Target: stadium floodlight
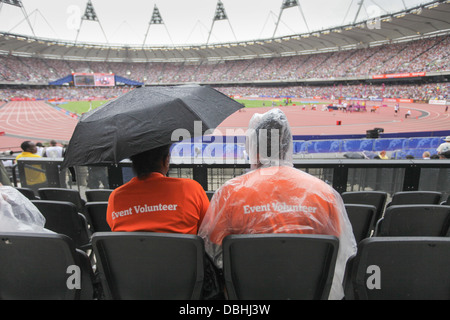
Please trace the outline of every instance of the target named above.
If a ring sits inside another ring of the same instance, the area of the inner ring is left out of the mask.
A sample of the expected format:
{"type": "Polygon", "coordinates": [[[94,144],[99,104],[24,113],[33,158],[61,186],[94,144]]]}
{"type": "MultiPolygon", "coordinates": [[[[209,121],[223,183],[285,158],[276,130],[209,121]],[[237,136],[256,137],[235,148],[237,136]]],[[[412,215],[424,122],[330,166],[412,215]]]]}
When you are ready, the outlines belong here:
{"type": "Polygon", "coordinates": [[[99,19],[95,11],[92,3],[91,0],[88,0],[86,7],[85,12],[81,18],[80,25],[78,29],[75,41],[75,45],[76,44],[83,21],[88,20],[86,21],[91,21],[98,22],[102,32],[105,38],[107,43],[109,43],[107,37],[99,19]]]}
{"type": "Polygon", "coordinates": [[[26,20],[34,36],[36,36],[32,25],[30,22],[29,17],[23,5],[21,0],[0,0],[0,10],[1,12],[2,5],[5,4],[15,6],[21,8],[21,9],[26,20]]]}
{"type": "Polygon", "coordinates": [[[173,46],[173,42],[169,32],[166,27],[159,10],[155,3],[151,19],[148,25],[147,29],[142,46],[144,47],[148,34],[150,28],[152,24],[160,25],[164,25],[165,28],[169,38],[173,46]]]}
{"type": "Polygon", "coordinates": [[[3,3],[19,7],[22,7],[23,6],[21,0],[0,0],[0,3],[3,3]]]}
{"type": "Polygon", "coordinates": [[[273,34],[272,38],[274,38],[283,12],[286,9],[293,7],[298,6],[299,10],[304,22],[308,32],[310,32],[308,24],[300,4],[298,0],[283,0],[281,8],[273,34]]]}
{"type": "Polygon", "coordinates": [[[212,23],[208,36],[206,43],[207,44],[208,44],[215,21],[224,20],[228,20],[229,25],[235,39],[237,42],[237,39],[234,32],[230,22],[229,21],[228,17],[225,11],[225,8],[221,0],[218,0],[218,2],[216,6],[216,10],[214,15],[212,23]]]}

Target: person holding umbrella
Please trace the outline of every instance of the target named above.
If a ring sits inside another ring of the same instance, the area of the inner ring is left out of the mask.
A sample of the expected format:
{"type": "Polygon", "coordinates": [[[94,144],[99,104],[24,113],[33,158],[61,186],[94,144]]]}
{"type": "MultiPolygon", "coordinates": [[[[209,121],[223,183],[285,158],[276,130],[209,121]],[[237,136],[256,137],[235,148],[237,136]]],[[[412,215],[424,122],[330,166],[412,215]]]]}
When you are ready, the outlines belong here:
{"type": "Polygon", "coordinates": [[[107,221],[112,231],[123,231],[127,232],[138,231],[173,233],[196,234],[209,205],[209,201],[205,191],[199,183],[194,180],[181,178],[172,178],[166,176],[169,170],[170,156],[170,145],[165,145],[160,147],[145,151],[130,157],[135,175],[129,182],[115,189],[111,194],[109,198],[107,212],[107,221]]]}

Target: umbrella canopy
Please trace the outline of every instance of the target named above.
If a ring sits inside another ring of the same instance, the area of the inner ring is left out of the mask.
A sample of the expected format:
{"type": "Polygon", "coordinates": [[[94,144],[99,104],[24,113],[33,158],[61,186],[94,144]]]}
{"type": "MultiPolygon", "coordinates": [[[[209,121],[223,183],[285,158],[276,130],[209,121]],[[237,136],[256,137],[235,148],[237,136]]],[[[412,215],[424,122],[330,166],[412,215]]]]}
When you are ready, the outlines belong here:
{"type": "MultiPolygon", "coordinates": [[[[214,129],[230,115],[245,106],[214,89],[208,86],[194,85],[177,86],[145,87],[137,88],[83,115],[77,124],[66,151],[62,167],[100,163],[116,163],[138,153],[175,142],[173,135],[174,131],[182,134],[187,133],[182,137],[191,138],[204,134],[206,130],[214,129]]],[[[179,134],[175,134],[175,139],[179,139],[179,134]]]]}

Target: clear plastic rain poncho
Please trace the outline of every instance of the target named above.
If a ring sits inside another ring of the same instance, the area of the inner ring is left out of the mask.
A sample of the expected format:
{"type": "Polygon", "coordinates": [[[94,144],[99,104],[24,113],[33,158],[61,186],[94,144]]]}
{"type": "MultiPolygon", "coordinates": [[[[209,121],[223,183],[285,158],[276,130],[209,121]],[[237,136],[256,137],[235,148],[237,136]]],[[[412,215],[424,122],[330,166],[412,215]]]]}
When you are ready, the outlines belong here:
{"type": "Polygon", "coordinates": [[[341,196],[330,186],[321,180],[293,167],[292,144],[292,134],[285,114],[280,109],[273,109],[263,114],[256,114],[251,118],[247,132],[246,147],[252,169],[247,173],[230,180],[217,190],[211,200],[209,208],[199,230],[199,235],[204,239],[207,252],[219,268],[223,267],[221,243],[225,236],[232,234],[293,233],[335,235],[340,241],[335,273],[329,299],[342,299],[344,295],[342,284],[346,263],[349,257],[356,254],[356,241],[341,196]]]}
{"type": "Polygon", "coordinates": [[[16,189],[10,186],[0,186],[0,232],[30,232],[39,233],[41,232],[51,233],[53,232],[44,228],[45,222],[45,218],[32,202],[16,189]]]}

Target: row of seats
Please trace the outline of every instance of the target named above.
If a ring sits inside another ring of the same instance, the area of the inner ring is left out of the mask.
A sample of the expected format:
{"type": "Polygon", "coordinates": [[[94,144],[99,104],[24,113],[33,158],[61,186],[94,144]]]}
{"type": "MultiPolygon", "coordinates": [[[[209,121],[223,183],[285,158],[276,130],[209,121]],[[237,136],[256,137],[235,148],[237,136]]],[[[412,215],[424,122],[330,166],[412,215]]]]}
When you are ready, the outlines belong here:
{"type": "MultiPolygon", "coordinates": [[[[200,260],[204,259],[203,244],[200,238],[194,236],[145,233],[115,233],[101,231],[110,231],[105,219],[107,201],[88,201],[85,205],[85,215],[79,212],[74,204],[67,201],[33,199],[47,220],[46,228],[68,237],[78,261],[86,267],[91,262],[99,269],[103,295],[94,298],[121,299],[199,299],[202,285],[192,278],[193,274],[202,275],[200,260]],[[189,281],[185,279],[186,273],[184,266],[187,261],[193,260],[194,255],[196,259],[191,271],[189,281]],[[172,288],[181,285],[184,289],[185,281],[198,284],[193,288],[177,291],[172,288]],[[182,270],[175,269],[177,276],[169,275],[166,265],[183,266],[182,270]],[[98,215],[90,215],[90,206],[98,206],[98,215]],[[161,262],[146,271],[151,259],[161,262]],[[177,244],[185,238],[189,238],[189,245],[177,244]],[[162,257],[168,252],[172,252],[174,256],[162,257]],[[135,279],[130,279],[130,274],[137,274],[135,279]],[[160,283],[160,277],[167,281],[160,283]]],[[[328,279],[327,268],[318,268],[314,261],[321,266],[328,266],[325,261],[334,263],[333,252],[336,238],[323,236],[312,236],[313,240],[301,235],[239,235],[224,241],[224,274],[228,297],[234,299],[319,299],[328,297],[329,282],[314,283],[307,282],[320,276],[311,274],[316,268],[326,272],[318,278],[328,279]],[[297,277],[285,270],[287,263],[278,263],[284,259],[303,273],[297,277]],[[300,252],[310,252],[307,260],[297,261],[300,252]],[[278,272],[287,275],[283,282],[273,280],[278,272]],[[317,261],[311,254],[317,252],[328,252],[329,256],[317,256],[317,261]],[[265,254],[252,256],[254,250],[265,254]],[[309,275],[306,279],[300,278],[304,272],[309,275]],[[306,288],[316,288],[313,294],[306,288]],[[260,269],[261,273],[255,272],[251,269],[260,269]],[[243,270],[238,266],[249,266],[243,270]],[[288,289],[290,282],[296,283],[288,289]],[[261,290],[261,286],[265,286],[268,290],[261,290]],[[307,286],[301,288],[300,282],[307,286]]],[[[367,191],[363,192],[348,192],[342,194],[358,245],[358,256],[349,262],[346,297],[350,299],[383,298],[383,294],[394,292],[389,298],[407,298],[408,289],[388,291],[384,293],[373,291],[362,293],[361,276],[353,276],[350,269],[357,273],[366,269],[357,267],[364,250],[379,250],[379,254],[392,252],[402,246],[406,248],[425,246],[423,241],[432,247],[441,246],[449,237],[450,209],[449,202],[441,202],[441,194],[434,192],[410,192],[394,194],[391,202],[386,204],[387,194],[383,192],[367,191]],[[371,249],[379,246],[385,249],[371,249]]],[[[91,298],[91,294],[96,294],[99,280],[91,275],[88,267],[83,280],[92,279],[88,294],[80,292],[75,295],[64,293],[65,298],[91,298]]],[[[387,281],[384,269],[398,271],[392,266],[382,267],[382,280],[387,281]]],[[[2,234],[2,240],[12,244],[11,236],[2,234]]],[[[13,293],[1,293],[0,298],[10,298],[13,293]]],[[[387,263],[382,256],[371,259],[381,259],[378,265],[387,263]]],[[[40,252],[46,248],[37,250],[35,241],[31,248],[40,252]]],[[[448,276],[448,272],[440,272],[439,276],[448,276]]],[[[104,190],[103,197],[108,196],[108,190],[104,190]]],[[[18,261],[25,259],[17,254],[18,261]]],[[[415,291],[410,298],[418,297],[415,291]]],[[[105,200],[105,198],[94,198],[94,200],[105,200]]],[[[30,255],[30,259],[36,259],[35,255],[30,255]]],[[[39,263],[29,260],[28,264],[39,263]]],[[[16,234],[19,238],[27,235],[16,234]]],[[[4,288],[0,282],[0,292],[4,288]]],[[[68,242],[65,238],[59,242],[68,242]]],[[[436,297],[443,297],[440,292],[436,297]]]]}
{"type": "MultiPolygon", "coordinates": [[[[201,299],[205,281],[205,255],[203,240],[195,235],[151,233],[147,232],[109,232],[93,234],[92,240],[100,281],[95,275],[84,252],[76,248],[69,237],[60,234],[0,233],[0,299],[115,299],[196,300],[201,299]]],[[[337,237],[320,235],[274,234],[255,235],[232,235],[225,238],[223,243],[224,281],[227,299],[252,300],[274,300],[327,299],[330,291],[339,243],[337,237]]],[[[346,299],[393,299],[397,300],[410,299],[450,299],[450,237],[371,237],[359,242],[357,255],[348,261],[344,283],[346,299]]]]}
{"type": "Polygon", "coordinates": [[[294,153],[325,153],[348,152],[361,152],[365,151],[370,152],[384,151],[413,150],[418,149],[422,150],[426,149],[435,151],[438,146],[443,142],[443,137],[421,137],[417,138],[390,138],[368,139],[350,139],[326,140],[294,141],[293,149],[294,153]]]}
{"type": "MultiPolygon", "coordinates": [[[[443,137],[426,137],[422,138],[391,138],[369,139],[349,139],[327,140],[310,140],[306,141],[302,140],[293,141],[293,154],[329,153],[360,152],[378,152],[384,150],[390,152],[395,152],[399,153],[393,158],[404,158],[408,155],[412,155],[416,158],[422,158],[423,152],[427,151],[431,154],[436,154],[436,149],[443,141],[443,137]]],[[[197,157],[201,155],[204,157],[211,157],[244,158],[245,144],[222,143],[212,143],[177,143],[172,146],[171,151],[172,156],[177,157],[197,157]]]]}

